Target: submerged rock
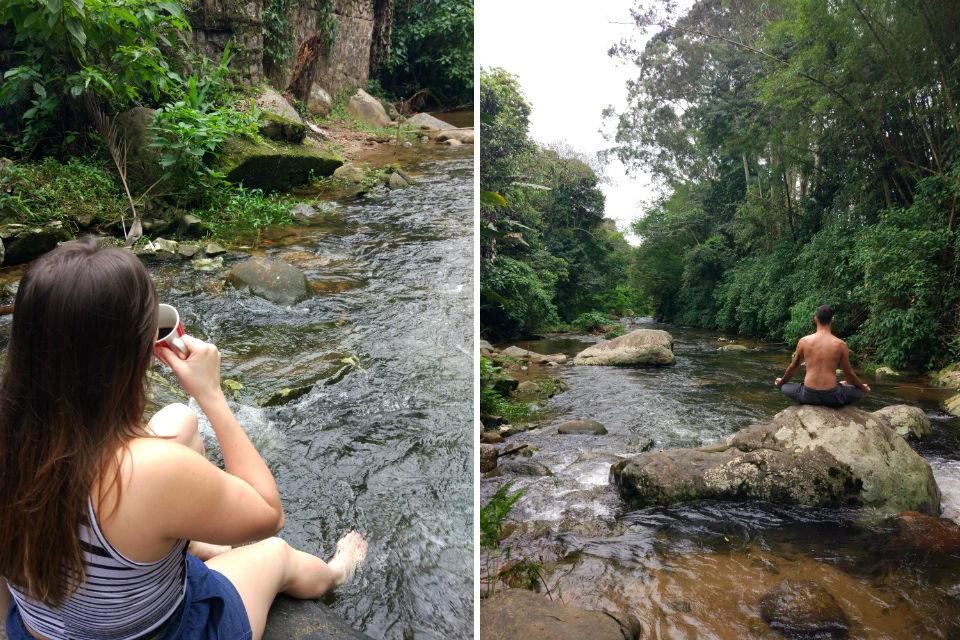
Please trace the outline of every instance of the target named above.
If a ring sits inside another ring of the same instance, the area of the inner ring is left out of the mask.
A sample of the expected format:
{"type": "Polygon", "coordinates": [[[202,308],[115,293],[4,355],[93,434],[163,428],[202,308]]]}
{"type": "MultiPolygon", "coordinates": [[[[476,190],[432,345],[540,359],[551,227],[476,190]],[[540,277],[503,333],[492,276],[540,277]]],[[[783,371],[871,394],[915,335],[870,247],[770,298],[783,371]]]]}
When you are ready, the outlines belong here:
{"type": "Polygon", "coordinates": [[[848,637],[850,625],[848,618],[832,594],[814,581],[799,581],[783,580],[780,585],[763,596],[760,602],[762,619],[771,627],[789,638],[803,639],[807,638],[830,639],[848,637]]]}
{"type": "Polygon", "coordinates": [[[261,403],[261,406],[266,407],[282,406],[309,393],[313,388],[313,384],[305,385],[293,388],[284,388],[274,392],[271,396],[261,403]]]}
{"type": "Polygon", "coordinates": [[[392,172],[389,176],[387,184],[391,190],[404,189],[410,187],[410,185],[400,174],[396,172],[392,172]]]}
{"type": "Polygon", "coordinates": [[[891,541],[890,546],[895,552],[918,552],[924,555],[933,555],[955,556],[960,553],[960,526],[950,520],[930,516],[913,511],[905,511],[893,520],[899,530],[899,535],[891,541]]]}
{"type": "Polygon", "coordinates": [[[585,610],[565,605],[546,596],[523,589],[508,589],[480,601],[480,640],[580,640],[587,637],[593,640],[635,640],[641,637],[642,629],[639,621],[633,615],[614,612],[585,610]]]}
{"type": "Polygon", "coordinates": [[[562,423],[558,428],[558,434],[578,434],[601,435],[608,434],[604,425],[594,420],[572,420],[562,423]]]}
{"type": "Polygon", "coordinates": [[[738,344],[727,344],[718,348],[719,351],[728,352],[745,351],[749,349],[746,346],[738,344]]]}
{"type": "Polygon", "coordinates": [[[885,420],[900,436],[905,438],[909,436],[919,440],[927,438],[933,435],[932,425],[923,410],[918,407],[902,404],[888,406],[874,412],[873,415],[885,420]]]}
{"type": "Polygon", "coordinates": [[[724,500],[762,500],[778,503],[831,507],[846,505],[861,505],[864,519],[872,520],[907,510],[914,510],[931,515],[939,514],[940,493],[928,463],[911,449],[907,443],[881,420],[870,414],[851,407],[838,410],[818,406],[801,405],[791,407],[777,414],[771,423],[747,427],[715,446],[643,453],[612,465],[613,479],[622,498],[635,508],[651,505],[668,505],[701,498],[724,500]]]}
{"type": "Polygon", "coordinates": [[[675,357],[672,351],[673,338],[667,331],[648,329],[637,329],[625,335],[609,340],[602,341],[578,353],[574,359],[574,364],[581,365],[669,365],[675,363],[675,357]]]}
{"type": "Polygon", "coordinates": [[[523,460],[509,459],[498,463],[496,469],[489,473],[486,477],[497,477],[506,475],[519,476],[544,477],[553,475],[552,471],[543,464],[529,460],[523,460]]]}
{"type": "Polygon", "coordinates": [[[312,290],[304,274],[299,270],[283,261],[265,258],[254,258],[235,265],[227,276],[227,282],[239,289],[246,289],[252,294],[278,304],[287,305],[295,304],[309,297],[312,290]]]}

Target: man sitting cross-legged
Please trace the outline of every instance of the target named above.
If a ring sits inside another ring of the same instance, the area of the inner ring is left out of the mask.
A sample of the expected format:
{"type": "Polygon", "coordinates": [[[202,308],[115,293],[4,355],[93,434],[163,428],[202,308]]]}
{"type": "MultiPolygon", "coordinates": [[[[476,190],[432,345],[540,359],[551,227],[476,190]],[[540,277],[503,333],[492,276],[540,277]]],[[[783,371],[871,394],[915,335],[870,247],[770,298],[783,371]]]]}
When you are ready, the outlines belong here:
{"type": "Polygon", "coordinates": [[[859,399],[863,392],[871,392],[870,387],[861,382],[851,367],[848,348],[844,341],[833,335],[831,331],[833,312],[829,306],[823,305],[816,310],[814,317],[817,329],[815,333],[804,337],[799,340],[794,358],[781,379],[777,377],[775,384],[784,394],[802,404],[821,405],[836,408],[842,407],[859,399]],[[797,371],[805,360],[807,364],[804,384],[786,383],[797,371]],[[850,382],[845,381],[837,382],[836,373],[837,367],[841,369],[850,382]]]}

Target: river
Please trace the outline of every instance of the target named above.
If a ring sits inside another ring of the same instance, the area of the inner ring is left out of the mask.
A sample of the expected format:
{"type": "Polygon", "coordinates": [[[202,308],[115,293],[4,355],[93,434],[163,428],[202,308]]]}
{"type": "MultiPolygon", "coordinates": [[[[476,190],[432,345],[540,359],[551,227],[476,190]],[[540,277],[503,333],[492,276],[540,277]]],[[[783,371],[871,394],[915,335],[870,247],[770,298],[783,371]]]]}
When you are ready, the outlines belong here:
{"type": "MultiPolygon", "coordinates": [[[[550,412],[536,429],[510,437],[504,447],[526,442],[537,448],[531,459],[550,467],[554,477],[518,478],[514,488],[527,487],[511,514],[504,545],[512,547],[508,564],[524,556],[543,563],[546,585],[567,604],[586,608],[619,610],[637,615],[648,639],[770,639],[783,637],[760,620],[759,599],[784,579],[815,580],[833,594],[851,620],[851,639],[960,638],[960,558],[913,553],[897,547],[896,528],[888,524],[867,528],[857,526],[854,513],[756,503],[703,502],[628,511],[610,483],[610,465],[620,456],[630,456],[651,441],[654,449],[700,446],[750,425],[765,422],[792,403],[772,386],[792,358],[788,347],[738,339],[749,351],[720,352],[716,334],[633,319],[634,326],[666,329],[675,337],[676,366],[661,368],[627,368],[569,365],[520,371],[520,377],[558,376],[571,387],[548,402],[550,412]],[[558,436],[556,424],[577,418],[598,420],[609,430],[606,436],[558,436]]],[[[960,420],[940,411],[939,402],[954,392],[931,386],[924,378],[884,379],[862,376],[874,389],[858,405],[869,412],[890,404],[907,403],[922,407],[933,423],[934,437],[913,447],[930,462],[943,495],[943,516],[960,521],[960,420]]],[[[516,343],[537,352],[574,355],[600,338],[573,335],[516,343]]],[[[481,479],[481,505],[505,478],[481,479]]]]}
{"type": "MultiPolygon", "coordinates": [[[[473,626],[473,355],[473,147],[457,149],[417,145],[390,157],[418,180],[414,188],[334,201],[302,224],[268,229],[253,254],[283,258],[302,269],[317,291],[310,300],[285,308],[223,286],[229,263],[212,271],[195,270],[187,263],[150,267],[162,301],[178,307],[188,333],[216,343],[223,354],[222,376],[243,386],[232,392],[236,415],[275,473],[287,515],[283,537],[293,545],[329,559],[338,538],[351,529],[359,529],[369,542],[366,566],[356,581],[328,596],[324,601],[356,628],[377,639],[418,640],[471,637],[473,626]],[[269,408],[260,405],[280,388],[309,388],[308,393],[285,405],[269,408]]],[[[177,401],[170,374],[156,364],[155,402],[177,401]]],[[[216,443],[208,424],[201,423],[209,454],[217,457],[216,443]]],[[[0,351],[7,345],[10,317],[0,318],[0,351]]]]}

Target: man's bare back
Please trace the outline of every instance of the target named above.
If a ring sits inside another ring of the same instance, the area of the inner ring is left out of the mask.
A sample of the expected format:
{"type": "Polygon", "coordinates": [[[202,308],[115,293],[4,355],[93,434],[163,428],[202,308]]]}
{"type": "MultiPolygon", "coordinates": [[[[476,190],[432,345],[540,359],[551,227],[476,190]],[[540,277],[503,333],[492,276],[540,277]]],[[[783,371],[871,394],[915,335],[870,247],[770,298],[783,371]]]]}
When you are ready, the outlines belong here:
{"type": "Polygon", "coordinates": [[[783,390],[785,394],[803,404],[820,404],[828,406],[843,406],[858,399],[863,393],[871,391],[869,386],[861,382],[853,370],[849,358],[849,351],[844,341],[833,335],[831,331],[832,312],[828,306],[821,306],[815,316],[817,331],[799,340],[794,358],[783,377],[776,379],[775,385],[783,390]],[[799,369],[805,361],[807,366],[804,383],[799,385],[793,383],[785,384],[799,369]],[[847,379],[838,385],[836,374],[838,368],[843,371],[847,379]]]}

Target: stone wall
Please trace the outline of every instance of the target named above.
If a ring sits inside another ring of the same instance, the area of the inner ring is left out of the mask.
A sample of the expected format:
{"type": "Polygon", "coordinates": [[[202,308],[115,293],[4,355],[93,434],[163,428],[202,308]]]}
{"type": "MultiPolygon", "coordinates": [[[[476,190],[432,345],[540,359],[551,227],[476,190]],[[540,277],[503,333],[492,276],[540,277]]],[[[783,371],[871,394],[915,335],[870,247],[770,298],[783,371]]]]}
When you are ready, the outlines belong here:
{"type": "MultiPolygon", "coordinates": [[[[283,90],[289,83],[295,62],[294,57],[298,44],[316,32],[319,9],[327,0],[301,0],[296,10],[294,34],[294,53],[277,68],[269,70],[268,79],[263,57],[262,17],[263,7],[269,0],[191,0],[189,16],[193,30],[185,35],[196,51],[215,61],[219,60],[227,43],[232,40],[231,50],[232,56],[230,68],[244,81],[255,84],[267,79],[276,88],[283,90]]],[[[374,22],[374,0],[333,0],[333,13],[338,23],[337,37],[332,51],[322,51],[318,61],[317,81],[332,95],[356,87],[365,88],[368,80],[370,52],[374,22]]]]}
{"type": "MultiPolygon", "coordinates": [[[[331,51],[323,51],[319,57],[316,80],[332,95],[356,87],[365,88],[369,77],[369,61],[374,22],[374,0],[333,0],[333,14],[337,17],[338,27],[336,40],[331,51]]],[[[318,7],[326,0],[301,0],[296,19],[295,38],[297,45],[317,31],[318,7]]],[[[271,84],[282,89],[289,84],[295,61],[293,54],[281,67],[270,74],[271,84]]]]}
{"type": "Polygon", "coordinates": [[[191,0],[188,16],[193,30],[184,34],[195,50],[215,62],[219,61],[228,42],[232,42],[230,67],[240,80],[255,84],[262,82],[264,78],[262,22],[262,10],[265,0],[191,0]]]}

